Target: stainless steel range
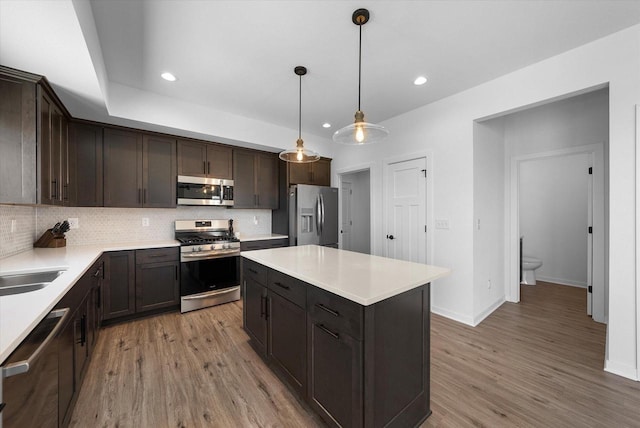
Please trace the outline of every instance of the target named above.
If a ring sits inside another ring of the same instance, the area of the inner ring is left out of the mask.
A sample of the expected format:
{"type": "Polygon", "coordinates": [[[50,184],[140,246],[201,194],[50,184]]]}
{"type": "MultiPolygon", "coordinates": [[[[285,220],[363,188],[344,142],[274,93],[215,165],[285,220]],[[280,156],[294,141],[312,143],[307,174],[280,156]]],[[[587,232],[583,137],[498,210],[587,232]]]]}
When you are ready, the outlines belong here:
{"type": "Polygon", "coordinates": [[[182,313],[240,299],[240,241],[231,234],[233,220],[176,220],[175,225],[175,239],[180,242],[181,279],[180,288],[182,313]]]}

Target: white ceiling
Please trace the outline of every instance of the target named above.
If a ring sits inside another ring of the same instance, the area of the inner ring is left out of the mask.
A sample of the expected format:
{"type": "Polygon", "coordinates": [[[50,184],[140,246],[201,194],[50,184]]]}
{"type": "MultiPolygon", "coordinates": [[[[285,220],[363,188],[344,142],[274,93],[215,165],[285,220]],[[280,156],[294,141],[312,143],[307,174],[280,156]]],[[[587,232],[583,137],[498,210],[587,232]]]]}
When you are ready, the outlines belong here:
{"type": "MultiPolygon", "coordinates": [[[[291,129],[297,129],[298,78],[292,73],[295,65],[304,65],[310,70],[303,80],[303,132],[327,138],[337,129],[351,122],[357,106],[357,47],[358,27],[351,22],[351,14],[356,8],[365,7],[371,11],[371,21],[363,27],[363,57],[362,108],[369,122],[382,121],[636,24],[640,22],[640,1],[393,1],[320,1],[90,0],[99,47],[86,40],[93,66],[97,68],[104,62],[106,81],[99,85],[101,70],[93,70],[92,99],[98,86],[108,93],[109,83],[114,83],[291,129]],[[170,71],[178,77],[178,82],[170,83],[159,78],[162,71],[170,71]],[[412,82],[417,75],[426,75],[430,79],[426,85],[417,88],[412,82]],[[328,131],[320,126],[324,121],[334,124],[328,131]]],[[[32,57],[28,62],[31,71],[42,73],[76,97],[83,97],[81,86],[74,88],[74,82],[86,80],[86,69],[66,70],[66,76],[56,80],[61,73],[47,73],[53,66],[32,57]]],[[[23,60],[10,63],[22,42],[5,30],[0,41],[0,62],[14,67],[26,64],[23,60]]],[[[5,5],[12,0],[0,0],[0,11],[10,9],[5,5]]],[[[78,15],[79,6],[85,0],[71,0],[78,15]]],[[[102,93],[103,99],[108,108],[108,94],[102,93]]],[[[89,34],[83,26],[84,39],[89,34]]]]}

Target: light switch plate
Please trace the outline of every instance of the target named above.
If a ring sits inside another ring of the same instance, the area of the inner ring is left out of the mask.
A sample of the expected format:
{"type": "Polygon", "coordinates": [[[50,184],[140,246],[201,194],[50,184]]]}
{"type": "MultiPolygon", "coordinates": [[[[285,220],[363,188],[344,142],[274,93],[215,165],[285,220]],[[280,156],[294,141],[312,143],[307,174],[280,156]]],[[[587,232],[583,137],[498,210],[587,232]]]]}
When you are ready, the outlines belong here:
{"type": "Polygon", "coordinates": [[[436,229],[450,229],[449,220],[450,219],[436,219],[435,221],[435,225],[436,229]]]}
{"type": "Polygon", "coordinates": [[[148,227],[149,225],[149,218],[142,218],[142,226],[144,227],[148,227]]]}

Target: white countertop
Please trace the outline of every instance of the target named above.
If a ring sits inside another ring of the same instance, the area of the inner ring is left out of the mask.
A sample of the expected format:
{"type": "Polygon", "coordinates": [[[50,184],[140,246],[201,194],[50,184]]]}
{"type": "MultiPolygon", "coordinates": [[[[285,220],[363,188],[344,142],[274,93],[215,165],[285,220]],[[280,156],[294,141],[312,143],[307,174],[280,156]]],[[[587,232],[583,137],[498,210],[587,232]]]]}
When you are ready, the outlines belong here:
{"type": "Polygon", "coordinates": [[[249,235],[245,235],[241,233],[239,238],[241,242],[250,241],[268,240],[275,239],[281,239],[288,238],[288,235],[272,234],[263,234],[249,235]]]}
{"type": "Polygon", "coordinates": [[[287,247],[252,251],[241,254],[242,256],[362,305],[370,305],[448,275],[451,270],[446,268],[404,261],[314,245],[287,247]]]}
{"type": "Polygon", "coordinates": [[[28,334],[49,312],[91,266],[103,252],[112,251],[179,246],[179,242],[172,240],[165,241],[136,242],[55,248],[37,248],[9,257],[0,260],[0,274],[12,274],[30,272],[46,271],[56,269],[67,269],[64,273],[44,288],[27,293],[4,296],[0,296],[0,364],[6,359],[28,334]]]}

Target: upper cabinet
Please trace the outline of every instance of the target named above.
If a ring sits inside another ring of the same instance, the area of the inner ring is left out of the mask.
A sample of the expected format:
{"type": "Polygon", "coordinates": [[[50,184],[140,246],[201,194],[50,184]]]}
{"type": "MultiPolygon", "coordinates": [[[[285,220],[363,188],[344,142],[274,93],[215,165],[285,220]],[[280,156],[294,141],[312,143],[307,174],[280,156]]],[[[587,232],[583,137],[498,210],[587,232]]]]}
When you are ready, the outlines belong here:
{"type": "Polygon", "coordinates": [[[178,143],[178,175],[224,179],[232,179],[233,175],[232,148],[198,141],[192,141],[180,140],[178,143]]]}
{"type": "Polygon", "coordinates": [[[287,163],[288,171],[289,185],[296,184],[305,184],[325,186],[330,186],[331,178],[330,171],[331,159],[325,158],[321,158],[319,161],[310,163],[295,163],[291,162],[287,163]]]}
{"type": "Polygon", "coordinates": [[[120,129],[105,128],[103,145],[104,149],[104,206],[111,207],[176,207],[176,141],[170,138],[158,137],[120,129]]]}
{"type": "Polygon", "coordinates": [[[71,206],[92,207],[98,207],[103,206],[103,128],[97,125],[73,122],[69,126],[69,143],[68,154],[69,176],[69,198],[71,206]]]}
{"type": "Polygon", "coordinates": [[[245,150],[234,150],[233,154],[234,190],[234,208],[253,208],[278,209],[278,159],[277,155],[268,153],[245,150]]]}
{"type": "Polygon", "coordinates": [[[68,121],[62,110],[60,104],[56,103],[50,93],[39,87],[39,119],[38,123],[39,139],[38,149],[39,155],[40,177],[39,200],[40,204],[59,205],[69,205],[68,142],[68,121]]]}
{"type": "Polygon", "coordinates": [[[36,78],[25,80],[12,70],[0,67],[0,197],[0,203],[16,203],[33,204],[37,202],[36,148],[37,144],[36,119],[37,112],[36,105],[36,78]]]}

